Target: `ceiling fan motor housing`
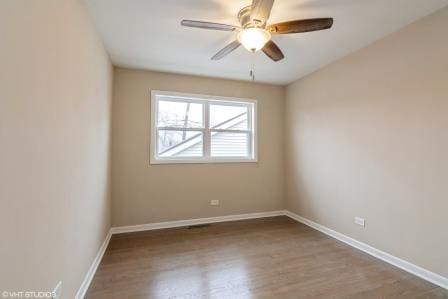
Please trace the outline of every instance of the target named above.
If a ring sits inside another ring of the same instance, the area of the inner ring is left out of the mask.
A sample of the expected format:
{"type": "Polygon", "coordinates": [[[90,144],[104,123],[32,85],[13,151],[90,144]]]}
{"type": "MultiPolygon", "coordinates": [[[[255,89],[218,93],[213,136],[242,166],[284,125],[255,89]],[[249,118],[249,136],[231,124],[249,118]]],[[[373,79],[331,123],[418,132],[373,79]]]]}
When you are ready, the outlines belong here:
{"type": "Polygon", "coordinates": [[[251,11],[252,7],[250,6],[246,6],[239,11],[238,15],[238,19],[243,29],[254,27],[263,27],[263,21],[259,20],[254,20],[252,21],[250,17],[251,15],[251,11]]]}

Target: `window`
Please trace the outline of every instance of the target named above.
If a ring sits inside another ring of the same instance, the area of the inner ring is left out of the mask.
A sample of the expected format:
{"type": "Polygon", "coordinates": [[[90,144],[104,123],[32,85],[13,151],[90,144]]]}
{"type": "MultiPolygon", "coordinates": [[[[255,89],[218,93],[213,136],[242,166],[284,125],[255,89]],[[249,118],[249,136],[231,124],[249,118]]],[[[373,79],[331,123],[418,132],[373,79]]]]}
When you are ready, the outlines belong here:
{"type": "Polygon", "coordinates": [[[256,162],[256,101],[252,100],[228,98],[211,96],[181,94],[171,92],[151,91],[151,145],[150,164],[175,163],[247,162],[256,162]]]}

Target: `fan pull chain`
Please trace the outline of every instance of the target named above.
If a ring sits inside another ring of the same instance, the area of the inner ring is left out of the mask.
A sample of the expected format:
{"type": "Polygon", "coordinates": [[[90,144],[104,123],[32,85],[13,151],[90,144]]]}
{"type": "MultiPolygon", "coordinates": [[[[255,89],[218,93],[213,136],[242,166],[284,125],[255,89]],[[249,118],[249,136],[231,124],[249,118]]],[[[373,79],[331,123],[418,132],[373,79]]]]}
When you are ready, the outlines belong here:
{"type": "Polygon", "coordinates": [[[254,59],[255,53],[252,53],[251,61],[251,65],[250,76],[253,82],[254,80],[255,82],[255,76],[254,63],[254,59]]]}

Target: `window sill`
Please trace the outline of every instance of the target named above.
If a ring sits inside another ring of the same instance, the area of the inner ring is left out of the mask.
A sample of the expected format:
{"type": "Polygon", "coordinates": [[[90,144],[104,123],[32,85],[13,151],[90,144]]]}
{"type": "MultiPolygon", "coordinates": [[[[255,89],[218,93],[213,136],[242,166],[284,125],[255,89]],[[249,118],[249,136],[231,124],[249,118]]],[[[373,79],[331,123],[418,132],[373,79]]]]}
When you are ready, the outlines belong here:
{"type": "Polygon", "coordinates": [[[150,165],[171,164],[214,164],[237,163],[258,163],[258,159],[254,158],[244,158],[240,159],[236,158],[225,158],[219,159],[213,158],[215,159],[200,159],[202,160],[196,159],[158,159],[160,160],[155,159],[151,159],[150,164],[150,165]]]}

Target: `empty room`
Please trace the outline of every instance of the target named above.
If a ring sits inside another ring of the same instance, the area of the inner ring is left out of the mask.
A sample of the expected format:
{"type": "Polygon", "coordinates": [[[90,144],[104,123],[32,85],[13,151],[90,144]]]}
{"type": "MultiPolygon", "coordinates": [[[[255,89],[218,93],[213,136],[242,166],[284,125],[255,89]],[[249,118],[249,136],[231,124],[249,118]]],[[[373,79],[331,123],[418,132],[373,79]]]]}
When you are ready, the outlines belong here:
{"type": "Polygon", "coordinates": [[[448,298],[448,0],[0,0],[0,298],[105,299],[194,298],[448,298]]]}

